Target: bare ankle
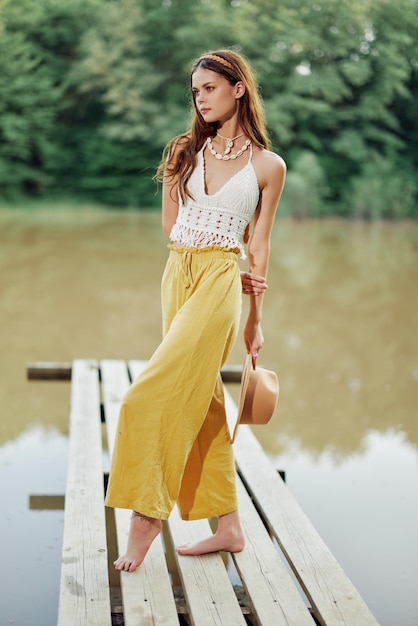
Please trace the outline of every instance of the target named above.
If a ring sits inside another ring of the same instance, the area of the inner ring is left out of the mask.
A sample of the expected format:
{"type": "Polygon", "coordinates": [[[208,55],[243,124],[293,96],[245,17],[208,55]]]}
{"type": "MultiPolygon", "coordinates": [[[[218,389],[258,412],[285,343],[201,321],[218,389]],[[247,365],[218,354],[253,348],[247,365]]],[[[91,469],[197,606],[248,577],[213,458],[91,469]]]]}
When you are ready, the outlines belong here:
{"type": "Polygon", "coordinates": [[[133,510],[132,513],[132,518],[136,517],[140,518],[141,521],[151,521],[155,519],[156,518],[152,518],[145,515],[140,512],[133,510]]]}
{"type": "Polygon", "coordinates": [[[215,534],[203,540],[176,547],[177,552],[182,555],[199,555],[217,551],[236,552],[241,552],[245,546],[245,535],[239,517],[238,512],[235,512],[218,517],[218,527],[215,534]]]}
{"type": "Polygon", "coordinates": [[[131,524],[126,553],[125,555],[118,558],[114,563],[117,570],[134,571],[143,561],[152,543],[163,527],[160,519],[149,517],[137,511],[133,511],[131,520],[131,524]]]}

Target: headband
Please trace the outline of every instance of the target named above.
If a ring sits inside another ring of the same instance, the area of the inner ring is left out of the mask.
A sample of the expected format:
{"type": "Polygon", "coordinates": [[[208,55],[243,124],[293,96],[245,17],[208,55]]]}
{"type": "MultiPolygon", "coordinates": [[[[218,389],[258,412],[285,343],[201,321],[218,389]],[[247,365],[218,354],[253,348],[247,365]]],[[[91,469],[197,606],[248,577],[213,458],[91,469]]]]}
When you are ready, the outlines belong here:
{"type": "Polygon", "coordinates": [[[229,69],[235,72],[235,69],[231,63],[225,59],[219,56],[212,54],[207,54],[203,56],[202,56],[200,60],[207,59],[209,59],[215,61],[229,69]]]}

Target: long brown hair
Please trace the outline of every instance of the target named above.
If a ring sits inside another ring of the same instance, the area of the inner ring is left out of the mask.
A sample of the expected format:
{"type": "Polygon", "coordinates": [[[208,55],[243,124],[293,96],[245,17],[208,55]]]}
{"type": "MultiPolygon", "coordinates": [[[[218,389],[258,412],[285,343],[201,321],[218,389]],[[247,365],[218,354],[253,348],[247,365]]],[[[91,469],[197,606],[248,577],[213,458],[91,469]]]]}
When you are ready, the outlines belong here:
{"type": "MultiPolygon", "coordinates": [[[[224,49],[216,51],[204,53],[192,65],[190,80],[191,85],[193,73],[199,68],[207,69],[222,75],[232,86],[241,80],[246,87],[245,92],[240,99],[240,105],[238,111],[238,121],[245,134],[250,138],[253,143],[261,148],[269,148],[269,140],[265,124],[264,109],[255,78],[251,68],[246,59],[240,54],[231,50],[224,49]]],[[[215,137],[218,124],[205,122],[196,105],[192,91],[194,109],[190,130],[183,134],[176,137],[169,142],[164,149],[162,159],[156,174],[156,178],[161,181],[164,177],[172,178],[177,177],[180,196],[183,202],[191,196],[187,188],[187,184],[196,164],[196,156],[209,136],[215,137]],[[176,158],[172,161],[173,149],[176,148],[176,158]]]]}

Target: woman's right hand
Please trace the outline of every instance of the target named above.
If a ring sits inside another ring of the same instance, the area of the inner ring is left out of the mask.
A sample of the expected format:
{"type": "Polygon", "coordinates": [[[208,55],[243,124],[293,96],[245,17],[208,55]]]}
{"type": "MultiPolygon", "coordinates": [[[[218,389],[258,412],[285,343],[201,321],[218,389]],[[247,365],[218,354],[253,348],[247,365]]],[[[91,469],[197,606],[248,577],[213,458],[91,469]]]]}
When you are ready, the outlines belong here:
{"type": "Polygon", "coordinates": [[[264,277],[259,275],[253,274],[250,272],[241,272],[242,292],[247,295],[251,295],[256,296],[262,294],[267,290],[268,286],[264,277]]]}

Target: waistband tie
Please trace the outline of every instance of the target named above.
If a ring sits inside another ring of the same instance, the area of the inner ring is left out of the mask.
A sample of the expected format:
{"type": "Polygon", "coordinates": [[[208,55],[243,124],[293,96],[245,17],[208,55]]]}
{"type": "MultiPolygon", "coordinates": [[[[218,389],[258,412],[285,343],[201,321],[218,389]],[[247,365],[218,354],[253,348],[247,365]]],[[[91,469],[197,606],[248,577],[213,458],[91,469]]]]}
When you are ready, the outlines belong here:
{"type": "Polygon", "coordinates": [[[199,256],[203,262],[204,258],[208,263],[210,258],[223,259],[233,259],[237,262],[237,256],[239,252],[239,248],[227,248],[219,246],[207,246],[200,248],[188,248],[182,247],[180,248],[170,243],[168,246],[172,254],[173,253],[177,256],[180,263],[180,268],[184,277],[185,287],[187,289],[191,287],[193,282],[192,268],[194,257],[199,258],[199,256]]]}
{"type": "Polygon", "coordinates": [[[192,283],[193,279],[191,271],[192,271],[192,251],[187,250],[181,253],[181,268],[185,278],[185,287],[186,289],[190,288],[192,283]]]}

